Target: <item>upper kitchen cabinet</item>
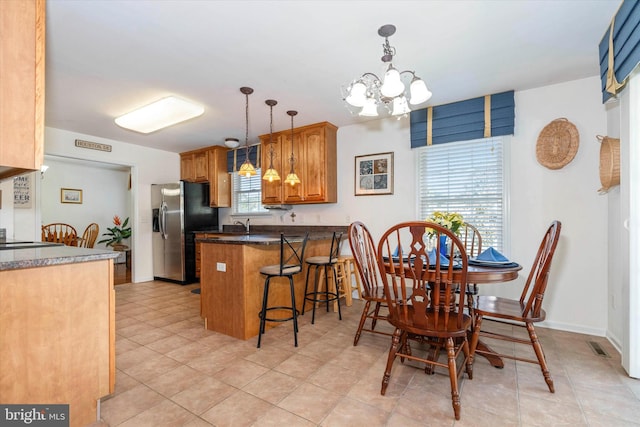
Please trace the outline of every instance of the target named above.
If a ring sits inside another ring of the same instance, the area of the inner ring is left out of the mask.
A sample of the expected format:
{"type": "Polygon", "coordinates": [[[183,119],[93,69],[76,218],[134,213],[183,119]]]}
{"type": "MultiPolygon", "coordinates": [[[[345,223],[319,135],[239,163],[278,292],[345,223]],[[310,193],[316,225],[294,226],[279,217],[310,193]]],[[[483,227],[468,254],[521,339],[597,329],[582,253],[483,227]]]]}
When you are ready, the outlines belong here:
{"type": "MultiPolygon", "coordinates": [[[[291,131],[282,131],[273,135],[274,149],[278,155],[274,165],[282,179],[271,183],[263,180],[262,189],[263,204],[298,204],[331,203],[337,202],[337,148],[336,143],[337,127],[327,122],[323,122],[294,129],[293,153],[296,159],[294,166],[301,183],[294,186],[284,183],[285,179],[290,170],[289,158],[292,150],[291,141],[291,131]]],[[[269,135],[262,135],[261,139],[262,147],[262,165],[263,169],[269,166],[269,135]]]]}
{"type": "Polygon", "coordinates": [[[261,143],[261,167],[263,174],[272,162],[273,167],[279,174],[282,180],[270,182],[266,180],[262,180],[262,204],[277,204],[282,203],[282,184],[288,170],[283,170],[283,165],[288,164],[286,161],[287,157],[282,155],[285,150],[283,147],[283,141],[286,137],[281,133],[272,135],[273,148],[274,154],[272,158],[269,146],[271,142],[269,135],[264,135],[260,137],[261,143]]]}
{"type": "Polygon", "coordinates": [[[192,182],[204,182],[208,181],[208,169],[209,165],[208,158],[208,153],[207,149],[198,150],[182,153],[180,154],[181,162],[181,180],[192,182]]]}
{"type": "Polygon", "coordinates": [[[45,55],[45,0],[1,0],[0,6],[0,180],[13,176],[40,169],[43,162],[44,138],[45,55]]]}
{"type": "Polygon", "coordinates": [[[227,148],[219,145],[200,149],[182,153],[180,154],[181,164],[180,174],[181,180],[192,182],[208,182],[210,185],[210,207],[231,207],[231,194],[230,179],[227,170],[227,148]]]}
{"type": "Polygon", "coordinates": [[[227,170],[227,148],[220,146],[213,146],[208,151],[208,179],[210,186],[210,207],[231,207],[231,183],[230,176],[227,170]]]}

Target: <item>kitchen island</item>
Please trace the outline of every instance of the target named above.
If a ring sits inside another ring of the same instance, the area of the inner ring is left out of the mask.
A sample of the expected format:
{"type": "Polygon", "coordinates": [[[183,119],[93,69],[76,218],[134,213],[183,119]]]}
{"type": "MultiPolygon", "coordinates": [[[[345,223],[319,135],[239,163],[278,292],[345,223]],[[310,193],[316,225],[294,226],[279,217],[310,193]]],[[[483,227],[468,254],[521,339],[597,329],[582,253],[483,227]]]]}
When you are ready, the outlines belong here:
{"type": "MultiPolygon", "coordinates": [[[[258,335],[259,329],[259,321],[258,314],[261,308],[265,277],[258,272],[262,266],[279,263],[280,245],[280,234],[270,231],[255,231],[255,234],[233,234],[223,233],[196,240],[201,243],[201,315],[205,320],[205,325],[207,329],[245,340],[258,335]]],[[[304,258],[321,255],[328,255],[331,243],[332,232],[324,228],[318,230],[308,229],[286,230],[288,234],[310,231],[304,258]]],[[[290,305],[289,287],[287,278],[273,279],[269,297],[270,305],[290,305]],[[282,280],[283,286],[278,286],[282,280]]],[[[302,272],[294,276],[294,283],[297,309],[302,310],[306,273],[306,267],[302,272]]],[[[267,329],[277,325],[267,321],[267,329]]],[[[338,231],[346,231],[346,227],[339,227],[338,231]]]]}
{"type": "Polygon", "coordinates": [[[115,293],[113,285],[113,261],[118,252],[56,245],[47,247],[20,248],[0,251],[0,402],[4,404],[69,404],[69,426],[85,426],[96,421],[98,400],[115,391],[115,293]]]}

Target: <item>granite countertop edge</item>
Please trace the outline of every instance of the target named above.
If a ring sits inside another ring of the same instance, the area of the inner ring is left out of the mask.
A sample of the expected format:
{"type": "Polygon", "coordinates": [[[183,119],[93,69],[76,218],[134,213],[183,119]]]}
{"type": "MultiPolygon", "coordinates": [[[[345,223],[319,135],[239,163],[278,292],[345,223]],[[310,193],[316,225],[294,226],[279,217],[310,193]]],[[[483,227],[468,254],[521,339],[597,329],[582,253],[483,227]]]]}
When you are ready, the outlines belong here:
{"type": "Polygon", "coordinates": [[[254,226],[248,234],[243,232],[243,227],[231,227],[227,226],[223,231],[208,230],[194,231],[196,233],[217,234],[214,236],[209,236],[205,238],[195,238],[196,242],[205,243],[227,244],[274,245],[280,245],[280,233],[284,233],[290,236],[295,235],[303,236],[307,231],[309,234],[308,240],[314,241],[331,239],[335,230],[343,233],[343,239],[347,237],[348,226],[288,226],[284,227],[272,226],[254,226]]]}
{"type": "Polygon", "coordinates": [[[87,262],[108,259],[114,259],[119,256],[119,252],[106,250],[81,248],[66,246],[53,246],[47,247],[7,250],[0,251],[0,271],[33,268],[74,263],[87,262]]]}

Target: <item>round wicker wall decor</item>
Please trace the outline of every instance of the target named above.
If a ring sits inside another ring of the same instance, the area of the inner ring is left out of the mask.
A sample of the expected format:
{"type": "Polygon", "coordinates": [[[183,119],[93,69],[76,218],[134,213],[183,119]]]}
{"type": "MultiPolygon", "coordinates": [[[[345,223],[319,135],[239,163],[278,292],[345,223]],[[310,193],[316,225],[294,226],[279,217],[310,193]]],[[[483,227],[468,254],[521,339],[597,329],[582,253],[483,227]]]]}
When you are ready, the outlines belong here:
{"type": "Polygon", "coordinates": [[[570,122],[565,118],[559,118],[551,122],[543,128],[539,135],[536,145],[536,156],[539,163],[544,166],[550,169],[560,169],[573,160],[577,152],[579,145],[579,134],[575,125],[570,122]]]}
{"type": "Polygon", "coordinates": [[[602,186],[598,191],[601,194],[608,192],[610,188],[620,184],[620,140],[616,138],[612,138],[598,135],[597,138],[601,143],[600,152],[600,156],[599,173],[602,186]]]}

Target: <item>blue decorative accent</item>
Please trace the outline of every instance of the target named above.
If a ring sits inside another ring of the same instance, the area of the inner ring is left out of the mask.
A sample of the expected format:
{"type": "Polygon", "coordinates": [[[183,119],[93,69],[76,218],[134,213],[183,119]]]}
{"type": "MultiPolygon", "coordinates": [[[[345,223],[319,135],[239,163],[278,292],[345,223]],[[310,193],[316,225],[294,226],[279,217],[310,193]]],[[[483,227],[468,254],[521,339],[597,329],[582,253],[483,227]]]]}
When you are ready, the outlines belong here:
{"type": "MultiPolygon", "coordinates": [[[[640,3],[636,0],[624,0],[615,16],[613,40],[614,60],[614,73],[617,81],[622,82],[636,67],[640,61],[640,3]]],[[[613,94],[606,91],[606,85],[608,65],[610,30],[610,25],[599,44],[599,55],[601,79],[601,83],[603,95],[603,103],[607,101],[613,94]]]]}
{"type": "Polygon", "coordinates": [[[448,257],[447,248],[447,239],[449,238],[445,235],[441,235],[440,238],[440,253],[446,257],[447,255],[448,257]]]}
{"type": "MultiPolygon", "coordinates": [[[[485,114],[484,109],[485,104],[484,97],[481,97],[433,107],[432,125],[432,144],[439,144],[457,141],[480,139],[484,137],[485,114]]],[[[491,95],[491,136],[509,135],[514,133],[515,109],[514,90],[491,95]]],[[[427,146],[427,125],[428,109],[411,111],[410,118],[411,148],[427,146]]]]}
{"type": "MultiPolygon", "coordinates": [[[[227,170],[229,173],[238,171],[241,165],[245,162],[246,154],[246,148],[244,146],[234,149],[230,149],[227,153],[227,170]],[[235,170],[234,167],[234,155],[235,157],[235,170]]],[[[258,144],[249,146],[249,158],[251,162],[256,168],[260,168],[259,154],[260,152],[260,144],[258,144]]]]}

